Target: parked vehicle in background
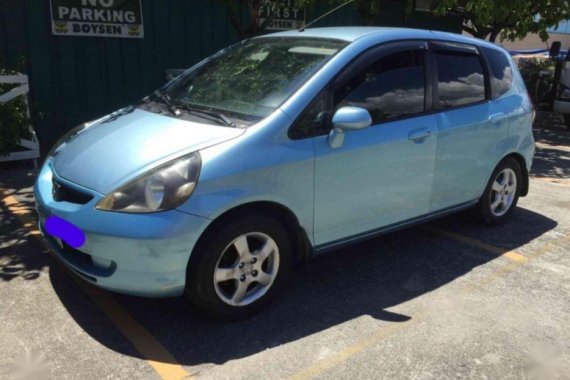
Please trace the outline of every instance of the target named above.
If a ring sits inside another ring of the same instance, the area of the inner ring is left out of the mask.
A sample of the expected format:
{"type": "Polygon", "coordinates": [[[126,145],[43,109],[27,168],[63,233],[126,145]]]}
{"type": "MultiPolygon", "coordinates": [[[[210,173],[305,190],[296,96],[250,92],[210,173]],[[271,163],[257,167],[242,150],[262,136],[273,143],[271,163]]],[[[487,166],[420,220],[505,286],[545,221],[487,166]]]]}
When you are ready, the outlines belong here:
{"type": "Polygon", "coordinates": [[[563,113],[566,127],[570,130],[570,54],[567,54],[565,60],[562,65],[558,87],[557,95],[554,101],[554,111],[556,112],[563,113]]]}
{"type": "Polygon", "coordinates": [[[96,286],[129,294],[160,297],[187,294],[201,310],[220,318],[241,318],[261,309],[283,285],[289,268],[295,263],[346,244],[470,208],[480,221],[491,226],[505,221],[528,190],[528,176],[535,148],[532,132],[533,108],[520,74],[506,50],[485,41],[447,33],[409,29],[360,27],[356,28],[322,28],[283,32],[243,41],[194,66],[161,89],[139,103],[82,126],[62,138],[49,155],[34,186],[41,229],[48,244],[64,263],[96,286]]]}

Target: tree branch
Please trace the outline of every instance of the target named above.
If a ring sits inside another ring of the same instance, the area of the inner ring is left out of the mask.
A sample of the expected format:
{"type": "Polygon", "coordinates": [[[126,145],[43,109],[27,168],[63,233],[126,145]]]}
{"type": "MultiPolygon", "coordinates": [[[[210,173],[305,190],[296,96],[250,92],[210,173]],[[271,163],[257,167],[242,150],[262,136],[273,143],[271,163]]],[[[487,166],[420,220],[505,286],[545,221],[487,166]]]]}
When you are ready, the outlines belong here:
{"type": "Polygon", "coordinates": [[[463,30],[469,33],[474,36],[478,34],[478,32],[476,28],[468,26],[469,25],[463,24],[462,27],[463,30]]]}

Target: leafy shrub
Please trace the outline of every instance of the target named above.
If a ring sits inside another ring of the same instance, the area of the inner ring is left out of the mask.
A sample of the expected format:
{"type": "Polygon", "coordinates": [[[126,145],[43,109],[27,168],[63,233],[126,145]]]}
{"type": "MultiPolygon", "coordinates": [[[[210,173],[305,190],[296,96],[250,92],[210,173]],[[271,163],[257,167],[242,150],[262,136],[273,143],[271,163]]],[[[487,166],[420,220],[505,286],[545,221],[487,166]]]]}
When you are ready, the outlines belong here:
{"type": "Polygon", "coordinates": [[[519,70],[533,102],[537,107],[548,103],[548,98],[552,85],[554,73],[554,64],[552,60],[546,57],[522,57],[516,60],[519,70]]]}

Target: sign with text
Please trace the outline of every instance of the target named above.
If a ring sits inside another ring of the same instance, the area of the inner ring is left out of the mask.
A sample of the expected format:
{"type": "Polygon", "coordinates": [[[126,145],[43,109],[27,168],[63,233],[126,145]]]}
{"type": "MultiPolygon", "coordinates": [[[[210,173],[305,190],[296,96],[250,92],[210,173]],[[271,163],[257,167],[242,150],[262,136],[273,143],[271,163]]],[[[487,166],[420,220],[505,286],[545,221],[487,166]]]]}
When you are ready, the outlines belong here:
{"type": "Polygon", "coordinates": [[[132,38],[143,38],[143,21],[140,0],[50,0],[51,4],[52,32],[55,35],[86,36],[132,38]]]}
{"type": "Polygon", "coordinates": [[[280,0],[277,7],[273,8],[274,1],[267,0],[262,3],[259,9],[260,25],[262,25],[269,17],[271,20],[266,29],[269,30],[279,30],[298,29],[304,26],[306,15],[305,8],[298,5],[297,0],[280,0]]]}

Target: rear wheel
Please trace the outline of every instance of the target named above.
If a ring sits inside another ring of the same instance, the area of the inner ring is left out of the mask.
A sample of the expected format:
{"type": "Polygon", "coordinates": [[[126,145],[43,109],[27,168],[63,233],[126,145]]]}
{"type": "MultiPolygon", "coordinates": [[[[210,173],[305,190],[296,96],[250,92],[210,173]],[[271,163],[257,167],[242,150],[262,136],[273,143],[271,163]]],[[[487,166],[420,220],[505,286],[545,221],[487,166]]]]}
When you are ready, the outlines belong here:
{"type": "Polygon", "coordinates": [[[499,164],[493,173],[483,195],[474,209],[479,220],[488,225],[494,225],[502,223],[506,221],[516,206],[520,193],[522,181],[521,169],[517,161],[511,158],[507,158],[499,164]]]}
{"type": "Polygon", "coordinates": [[[253,215],[216,224],[206,238],[194,251],[188,267],[187,290],[193,303],[200,309],[210,315],[222,319],[240,319],[259,311],[277,292],[281,286],[289,269],[291,253],[287,233],[281,224],[271,217],[263,215],[253,215]]]}

